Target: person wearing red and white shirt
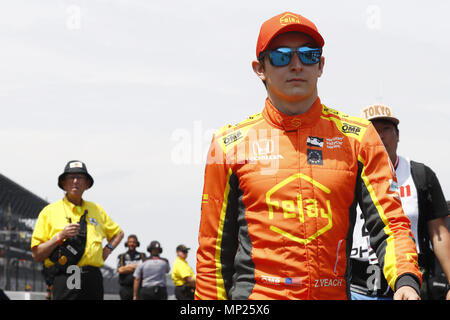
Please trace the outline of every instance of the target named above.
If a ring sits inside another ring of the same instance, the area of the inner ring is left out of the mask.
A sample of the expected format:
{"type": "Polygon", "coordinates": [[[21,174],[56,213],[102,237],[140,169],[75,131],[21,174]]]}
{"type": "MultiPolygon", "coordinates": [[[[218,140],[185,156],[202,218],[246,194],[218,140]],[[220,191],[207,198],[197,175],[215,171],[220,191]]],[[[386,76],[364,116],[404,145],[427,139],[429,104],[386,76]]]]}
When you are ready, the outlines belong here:
{"type": "MultiPolygon", "coordinates": [[[[438,180],[435,174],[428,166],[412,161],[408,158],[397,154],[397,150],[399,139],[398,119],[389,106],[377,104],[368,106],[362,110],[361,116],[372,122],[378,133],[388,153],[396,174],[398,191],[401,198],[402,206],[411,223],[411,231],[413,232],[419,257],[419,266],[424,272],[424,283],[433,275],[435,256],[439,262],[448,281],[450,277],[450,234],[446,225],[446,219],[448,215],[447,204],[438,180]],[[427,188],[424,192],[420,187],[418,175],[422,175],[427,188]]],[[[393,293],[387,284],[378,265],[378,261],[375,252],[370,248],[369,237],[362,214],[358,214],[354,230],[352,253],[351,252],[352,268],[351,295],[353,299],[358,300],[362,299],[371,300],[392,299],[393,293]]],[[[436,298],[430,295],[431,286],[425,286],[426,290],[421,293],[423,299],[436,298]]],[[[449,300],[450,294],[448,282],[442,296],[449,300]]]]}

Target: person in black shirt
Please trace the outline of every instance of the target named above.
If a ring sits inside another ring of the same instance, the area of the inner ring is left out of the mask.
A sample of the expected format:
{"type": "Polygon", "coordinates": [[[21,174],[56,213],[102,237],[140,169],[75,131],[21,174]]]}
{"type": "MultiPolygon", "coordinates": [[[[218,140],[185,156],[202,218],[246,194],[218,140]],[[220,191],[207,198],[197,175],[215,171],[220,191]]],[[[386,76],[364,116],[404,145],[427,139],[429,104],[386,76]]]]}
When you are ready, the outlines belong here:
{"type": "Polygon", "coordinates": [[[139,252],[135,250],[140,245],[136,235],[132,234],[128,236],[127,241],[124,246],[128,248],[128,251],[118,256],[118,267],[120,290],[119,292],[121,300],[133,300],[133,287],[134,279],[133,274],[139,262],[144,260],[146,256],[145,253],[139,252]]]}

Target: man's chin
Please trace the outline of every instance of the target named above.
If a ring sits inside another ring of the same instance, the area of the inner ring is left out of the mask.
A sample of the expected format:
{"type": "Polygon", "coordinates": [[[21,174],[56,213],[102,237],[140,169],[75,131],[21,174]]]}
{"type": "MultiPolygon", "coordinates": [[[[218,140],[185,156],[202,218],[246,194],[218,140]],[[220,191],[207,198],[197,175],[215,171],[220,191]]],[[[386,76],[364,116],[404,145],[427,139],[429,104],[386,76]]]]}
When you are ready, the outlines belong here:
{"type": "Polygon", "coordinates": [[[82,196],[83,192],[81,189],[73,189],[71,190],[67,193],[71,196],[78,197],[82,196]]]}
{"type": "Polygon", "coordinates": [[[298,102],[306,100],[309,96],[305,94],[303,92],[301,93],[295,93],[289,94],[284,97],[284,100],[293,103],[298,102]]]}

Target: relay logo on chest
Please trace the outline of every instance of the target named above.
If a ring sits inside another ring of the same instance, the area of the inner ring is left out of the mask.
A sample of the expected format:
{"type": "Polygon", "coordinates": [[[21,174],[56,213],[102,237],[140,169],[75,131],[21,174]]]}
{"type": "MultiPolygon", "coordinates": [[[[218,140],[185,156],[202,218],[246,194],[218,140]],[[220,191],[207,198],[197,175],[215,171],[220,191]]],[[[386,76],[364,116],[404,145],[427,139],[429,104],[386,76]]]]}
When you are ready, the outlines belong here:
{"type": "Polygon", "coordinates": [[[306,244],[317,238],[332,228],[332,221],[331,190],[317,181],[306,175],[301,173],[297,173],[287,178],[270,189],[266,194],[266,202],[269,212],[270,230],[298,243],[306,244]],[[298,193],[294,195],[290,190],[297,189],[298,179],[309,186],[306,188],[315,188],[313,193],[316,197],[308,197],[298,193]],[[312,226],[318,226],[315,228],[305,228],[300,226],[308,224],[312,226]]]}

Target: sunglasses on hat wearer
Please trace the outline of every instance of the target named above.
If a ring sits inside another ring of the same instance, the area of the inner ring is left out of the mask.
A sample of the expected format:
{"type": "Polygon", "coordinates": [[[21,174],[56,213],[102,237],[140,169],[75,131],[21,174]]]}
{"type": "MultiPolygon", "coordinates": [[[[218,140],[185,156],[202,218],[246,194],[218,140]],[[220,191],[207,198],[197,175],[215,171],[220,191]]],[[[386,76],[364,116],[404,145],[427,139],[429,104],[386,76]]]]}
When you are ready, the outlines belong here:
{"type": "Polygon", "coordinates": [[[273,50],[268,50],[261,53],[259,60],[262,60],[268,52],[270,62],[273,66],[277,67],[281,67],[289,65],[295,51],[303,65],[310,65],[317,64],[320,60],[322,52],[322,48],[312,48],[307,46],[303,46],[298,48],[281,47],[273,50]]]}

